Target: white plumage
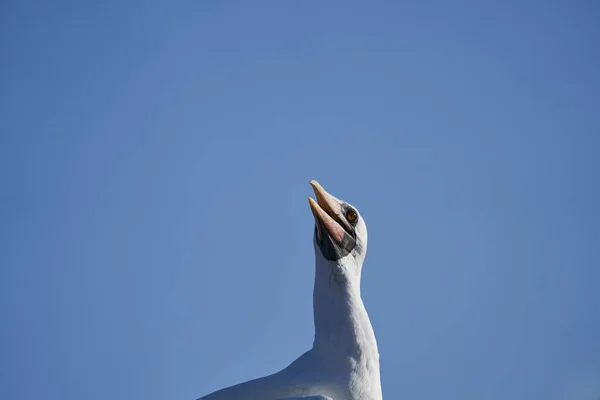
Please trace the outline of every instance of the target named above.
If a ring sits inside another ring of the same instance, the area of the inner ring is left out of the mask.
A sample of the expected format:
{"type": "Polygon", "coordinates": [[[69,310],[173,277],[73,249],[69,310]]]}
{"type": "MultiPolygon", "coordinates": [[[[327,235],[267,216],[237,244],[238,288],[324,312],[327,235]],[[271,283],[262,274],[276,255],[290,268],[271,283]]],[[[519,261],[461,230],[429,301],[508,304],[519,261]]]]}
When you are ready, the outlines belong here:
{"type": "Polygon", "coordinates": [[[315,253],[315,278],[313,298],[315,336],[312,349],[302,355],[287,367],[277,373],[219,390],[203,397],[198,400],[318,400],[382,400],[379,365],[379,356],[375,335],[361,297],[360,289],[361,271],[367,248],[367,230],[363,219],[354,207],[330,195],[315,181],[311,181],[317,201],[309,200],[316,224],[314,237],[315,253]]]}

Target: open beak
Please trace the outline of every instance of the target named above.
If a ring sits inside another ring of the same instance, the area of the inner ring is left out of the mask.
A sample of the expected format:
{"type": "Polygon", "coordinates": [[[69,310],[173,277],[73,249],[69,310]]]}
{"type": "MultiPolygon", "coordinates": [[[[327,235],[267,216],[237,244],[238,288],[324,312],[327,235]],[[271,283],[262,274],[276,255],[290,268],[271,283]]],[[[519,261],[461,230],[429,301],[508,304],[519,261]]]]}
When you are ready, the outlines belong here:
{"type": "Polygon", "coordinates": [[[316,201],[311,198],[308,199],[315,221],[317,228],[317,234],[319,241],[323,241],[323,235],[327,234],[338,243],[342,243],[347,232],[351,230],[351,227],[344,218],[340,201],[325,191],[317,181],[311,179],[310,183],[313,189],[316,199],[316,201]],[[322,232],[324,228],[327,232],[322,232]]]}

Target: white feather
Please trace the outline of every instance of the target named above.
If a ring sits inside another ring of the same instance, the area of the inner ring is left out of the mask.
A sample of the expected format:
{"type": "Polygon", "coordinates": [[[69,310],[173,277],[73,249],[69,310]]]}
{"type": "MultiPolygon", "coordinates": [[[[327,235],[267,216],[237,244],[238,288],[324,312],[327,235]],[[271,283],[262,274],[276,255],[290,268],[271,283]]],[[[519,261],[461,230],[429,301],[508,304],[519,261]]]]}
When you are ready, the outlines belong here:
{"type": "Polygon", "coordinates": [[[316,266],[313,299],[315,334],[313,347],[280,372],[219,390],[203,397],[198,400],[290,400],[295,399],[314,400],[318,399],[341,400],[382,400],[380,380],[379,355],[374,332],[360,294],[361,271],[367,248],[367,230],[363,219],[360,215],[355,229],[356,233],[357,245],[353,251],[345,257],[337,261],[329,261],[324,258],[315,240],[315,250],[316,266]]]}

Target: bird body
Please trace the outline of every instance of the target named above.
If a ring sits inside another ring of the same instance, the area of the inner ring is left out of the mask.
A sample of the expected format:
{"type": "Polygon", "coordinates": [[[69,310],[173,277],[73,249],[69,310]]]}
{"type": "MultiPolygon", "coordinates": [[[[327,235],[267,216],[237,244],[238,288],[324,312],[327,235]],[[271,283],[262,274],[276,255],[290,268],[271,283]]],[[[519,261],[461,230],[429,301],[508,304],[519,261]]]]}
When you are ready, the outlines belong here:
{"type": "Polygon", "coordinates": [[[315,278],[313,296],[315,335],[312,349],[303,354],[287,367],[277,373],[218,390],[197,400],[292,400],[296,399],[311,400],[382,400],[379,364],[379,354],[373,329],[361,297],[360,288],[362,265],[366,254],[367,236],[366,225],[354,207],[330,195],[315,181],[311,181],[317,200],[308,199],[315,218],[315,278]]]}

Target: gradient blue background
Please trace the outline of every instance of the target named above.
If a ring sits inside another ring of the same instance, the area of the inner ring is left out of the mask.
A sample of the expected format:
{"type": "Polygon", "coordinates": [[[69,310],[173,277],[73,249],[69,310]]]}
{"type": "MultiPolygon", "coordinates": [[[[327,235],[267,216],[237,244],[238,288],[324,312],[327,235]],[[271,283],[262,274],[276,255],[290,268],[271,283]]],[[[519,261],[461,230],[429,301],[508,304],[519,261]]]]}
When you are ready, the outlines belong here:
{"type": "Polygon", "coordinates": [[[313,193],[307,181],[317,178],[331,193],[358,206],[368,225],[371,239],[363,276],[363,294],[380,346],[384,399],[595,400],[600,394],[600,160],[600,7],[596,1],[560,1],[351,3],[347,2],[120,2],[2,1],[0,8],[0,399],[193,399],[221,387],[273,372],[288,364],[312,344],[313,221],[306,198],[313,193]]]}

